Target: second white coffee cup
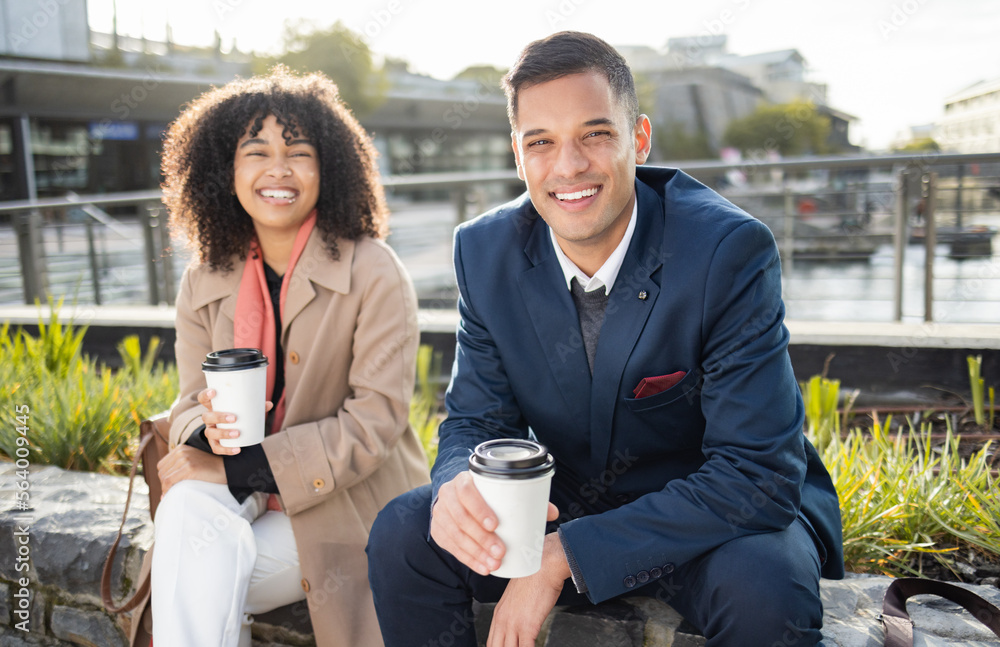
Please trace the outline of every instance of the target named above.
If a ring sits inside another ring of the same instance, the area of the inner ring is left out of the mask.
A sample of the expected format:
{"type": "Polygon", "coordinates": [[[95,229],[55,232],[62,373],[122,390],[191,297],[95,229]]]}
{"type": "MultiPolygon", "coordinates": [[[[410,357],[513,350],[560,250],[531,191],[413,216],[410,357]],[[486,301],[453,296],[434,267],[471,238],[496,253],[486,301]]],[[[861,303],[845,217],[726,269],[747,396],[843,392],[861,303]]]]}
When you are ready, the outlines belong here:
{"type": "Polygon", "coordinates": [[[266,376],[268,360],[259,349],[239,348],[215,351],[208,354],[202,366],[207,386],[215,390],[217,395],[212,399],[212,409],[216,411],[236,414],[235,423],[221,423],[216,426],[221,429],[239,429],[240,436],[233,439],[221,439],[220,444],[225,447],[240,447],[258,444],[263,440],[265,432],[266,376]]]}
{"type": "Polygon", "coordinates": [[[530,440],[512,439],[497,439],[480,444],[469,459],[470,471],[475,485],[499,521],[496,533],[507,548],[500,566],[490,574],[498,577],[513,578],[528,576],[540,570],[551,481],[554,471],[554,460],[544,446],[530,440]]]}

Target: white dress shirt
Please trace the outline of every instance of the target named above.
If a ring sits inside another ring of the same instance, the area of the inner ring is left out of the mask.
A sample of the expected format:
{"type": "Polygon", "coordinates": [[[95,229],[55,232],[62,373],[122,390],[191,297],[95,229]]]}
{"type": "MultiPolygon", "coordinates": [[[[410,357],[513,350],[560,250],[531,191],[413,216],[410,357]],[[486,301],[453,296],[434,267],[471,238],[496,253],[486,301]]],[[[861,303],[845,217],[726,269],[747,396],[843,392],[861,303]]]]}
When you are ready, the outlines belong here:
{"type": "Polygon", "coordinates": [[[637,215],[637,207],[638,201],[636,196],[628,226],[621,241],[612,253],[592,277],[587,276],[575,263],[568,258],[561,248],[551,228],[550,229],[550,237],[565,278],[568,290],[571,289],[572,279],[577,278],[586,293],[604,287],[605,294],[609,294],[618,275],[634,231],[637,215]]]}

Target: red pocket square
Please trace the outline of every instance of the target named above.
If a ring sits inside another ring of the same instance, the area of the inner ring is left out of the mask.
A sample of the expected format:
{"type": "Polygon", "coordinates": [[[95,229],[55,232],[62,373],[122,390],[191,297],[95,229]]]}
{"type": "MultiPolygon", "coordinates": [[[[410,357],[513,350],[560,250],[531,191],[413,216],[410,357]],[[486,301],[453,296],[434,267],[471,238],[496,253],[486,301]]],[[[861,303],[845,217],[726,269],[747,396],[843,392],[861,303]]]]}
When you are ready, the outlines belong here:
{"type": "Polygon", "coordinates": [[[679,371],[671,374],[659,376],[642,378],[633,392],[637,399],[653,395],[667,390],[673,387],[685,377],[686,371],[679,371]]]}

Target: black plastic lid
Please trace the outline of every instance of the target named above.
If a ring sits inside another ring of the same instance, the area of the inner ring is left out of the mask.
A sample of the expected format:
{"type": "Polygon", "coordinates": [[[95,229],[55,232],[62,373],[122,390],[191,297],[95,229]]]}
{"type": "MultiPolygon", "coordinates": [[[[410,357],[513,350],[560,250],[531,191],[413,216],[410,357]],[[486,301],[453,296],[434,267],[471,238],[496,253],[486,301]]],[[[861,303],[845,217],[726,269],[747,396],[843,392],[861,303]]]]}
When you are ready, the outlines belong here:
{"type": "Polygon", "coordinates": [[[204,371],[219,371],[242,370],[268,365],[267,357],[258,349],[250,348],[237,348],[209,352],[201,366],[204,371]]]}
{"type": "Polygon", "coordinates": [[[518,439],[497,439],[484,442],[477,446],[469,459],[470,470],[478,474],[511,479],[526,479],[540,476],[554,469],[554,458],[549,454],[545,446],[533,441],[518,439]]]}

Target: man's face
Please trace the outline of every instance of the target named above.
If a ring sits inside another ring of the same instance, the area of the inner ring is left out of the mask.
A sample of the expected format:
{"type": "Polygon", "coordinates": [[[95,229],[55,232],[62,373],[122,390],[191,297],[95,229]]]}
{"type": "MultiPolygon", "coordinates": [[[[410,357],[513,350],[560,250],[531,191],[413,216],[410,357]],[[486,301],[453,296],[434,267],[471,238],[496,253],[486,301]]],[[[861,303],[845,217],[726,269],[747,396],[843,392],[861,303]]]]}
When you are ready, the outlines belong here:
{"type": "Polygon", "coordinates": [[[582,270],[592,275],[621,241],[630,219],[634,198],[635,165],[645,163],[650,147],[650,123],[644,115],[632,125],[623,106],[617,101],[605,76],[598,71],[589,71],[522,88],[519,93],[515,130],[511,136],[520,179],[524,180],[535,208],[553,231],[562,249],[582,270]]]}

